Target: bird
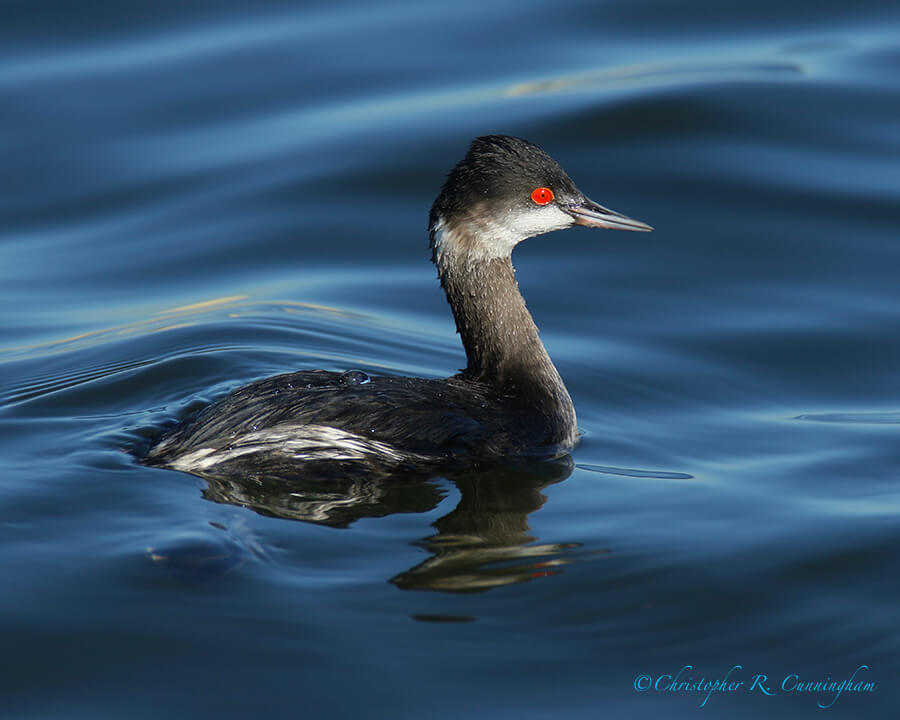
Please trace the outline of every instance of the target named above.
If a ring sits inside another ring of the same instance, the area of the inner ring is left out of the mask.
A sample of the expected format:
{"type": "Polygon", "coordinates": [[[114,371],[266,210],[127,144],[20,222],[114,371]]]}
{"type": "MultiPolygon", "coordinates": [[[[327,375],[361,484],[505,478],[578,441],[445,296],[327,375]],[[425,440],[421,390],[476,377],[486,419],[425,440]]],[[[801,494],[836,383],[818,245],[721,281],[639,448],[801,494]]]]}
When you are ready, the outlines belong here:
{"type": "Polygon", "coordinates": [[[573,402],[541,339],[517,284],[511,257],[514,247],[527,238],[575,226],[647,232],[653,227],[602,206],[588,198],[549,154],[528,140],[505,135],[475,137],[462,160],[451,169],[432,206],[428,226],[431,254],[465,351],[467,366],[455,375],[441,379],[370,375],[362,371],[300,370],[252,382],[219,399],[158,437],[144,458],[146,464],[200,475],[254,473],[326,472],[371,475],[431,472],[447,468],[477,468],[504,463],[559,458],[573,450],[579,435],[573,402]]]}

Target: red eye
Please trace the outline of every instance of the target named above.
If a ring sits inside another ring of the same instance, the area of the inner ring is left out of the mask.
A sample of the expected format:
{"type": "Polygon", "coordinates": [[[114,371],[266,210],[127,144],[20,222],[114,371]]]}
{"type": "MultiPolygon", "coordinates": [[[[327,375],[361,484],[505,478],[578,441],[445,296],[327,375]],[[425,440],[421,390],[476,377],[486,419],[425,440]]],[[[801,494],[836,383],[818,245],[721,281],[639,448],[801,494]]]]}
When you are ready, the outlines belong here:
{"type": "Polygon", "coordinates": [[[536,205],[548,205],[554,198],[554,193],[548,187],[538,187],[532,191],[531,198],[536,205]]]}

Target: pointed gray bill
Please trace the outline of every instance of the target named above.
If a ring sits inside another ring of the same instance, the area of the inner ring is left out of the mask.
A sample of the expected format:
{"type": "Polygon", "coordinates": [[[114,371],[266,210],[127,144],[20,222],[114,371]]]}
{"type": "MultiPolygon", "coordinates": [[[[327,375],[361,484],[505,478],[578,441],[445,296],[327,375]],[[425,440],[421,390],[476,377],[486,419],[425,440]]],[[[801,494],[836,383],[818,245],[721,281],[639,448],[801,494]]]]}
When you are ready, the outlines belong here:
{"type": "Polygon", "coordinates": [[[586,198],[582,202],[563,208],[573,217],[576,224],[588,227],[635,231],[652,231],[652,227],[640,221],[628,217],[604,207],[586,198]]]}

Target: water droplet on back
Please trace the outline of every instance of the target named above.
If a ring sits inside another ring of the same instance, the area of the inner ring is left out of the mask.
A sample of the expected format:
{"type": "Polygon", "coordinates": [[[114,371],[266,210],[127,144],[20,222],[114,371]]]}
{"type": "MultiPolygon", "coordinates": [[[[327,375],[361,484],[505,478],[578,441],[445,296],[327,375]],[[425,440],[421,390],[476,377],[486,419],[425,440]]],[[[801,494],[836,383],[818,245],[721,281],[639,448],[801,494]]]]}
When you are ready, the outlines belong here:
{"type": "Polygon", "coordinates": [[[347,385],[361,385],[371,382],[371,378],[366,373],[359,370],[348,370],[341,375],[340,380],[341,383],[347,385]]]}

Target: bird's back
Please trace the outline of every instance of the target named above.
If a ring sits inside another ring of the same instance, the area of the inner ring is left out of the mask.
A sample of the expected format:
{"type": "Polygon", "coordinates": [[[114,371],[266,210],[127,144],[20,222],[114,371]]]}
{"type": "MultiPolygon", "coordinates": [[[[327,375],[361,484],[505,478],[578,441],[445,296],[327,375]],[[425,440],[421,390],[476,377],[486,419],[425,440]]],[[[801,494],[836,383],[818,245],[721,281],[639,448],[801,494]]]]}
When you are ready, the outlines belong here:
{"type": "Polygon", "coordinates": [[[512,413],[508,401],[484,385],[458,377],[446,379],[426,379],[402,377],[370,377],[357,371],[342,373],[314,370],[285,374],[258,381],[234,391],[167,433],[151,450],[146,459],[148,464],[201,473],[228,466],[262,469],[277,464],[301,461],[329,463],[372,471],[419,470],[430,467],[494,461],[526,452],[530,455],[555,455],[569,448],[541,447],[542,420],[518,409],[512,413]]]}

